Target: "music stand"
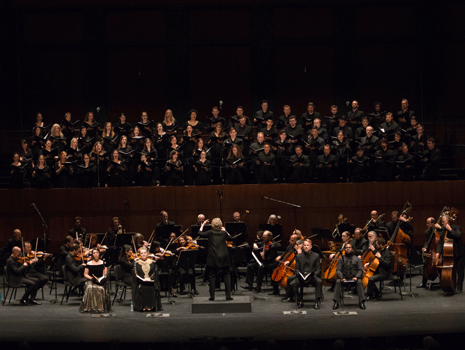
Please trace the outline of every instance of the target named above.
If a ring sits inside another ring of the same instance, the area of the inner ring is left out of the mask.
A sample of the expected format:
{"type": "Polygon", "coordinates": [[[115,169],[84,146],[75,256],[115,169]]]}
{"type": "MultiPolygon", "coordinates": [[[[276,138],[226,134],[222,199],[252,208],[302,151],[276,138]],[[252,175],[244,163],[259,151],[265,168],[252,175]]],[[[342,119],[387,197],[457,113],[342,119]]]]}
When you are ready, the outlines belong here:
{"type": "MultiPolygon", "coordinates": [[[[201,225],[191,225],[190,229],[191,235],[193,238],[198,236],[201,225]]],[[[204,225],[203,232],[206,232],[212,229],[212,226],[210,225],[204,225]]]]}
{"type": "Polygon", "coordinates": [[[347,231],[352,235],[354,234],[355,230],[355,225],[351,224],[341,223],[342,224],[338,224],[338,229],[341,234],[346,231],[347,231]]]}
{"type": "Polygon", "coordinates": [[[236,246],[241,244],[245,242],[247,233],[247,224],[244,222],[226,222],[225,224],[225,228],[228,233],[229,233],[231,237],[233,237],[237,236],[234,240],[234,242],[233,242],[236,246]]]}
{"type": "Polygon", "coordinates": [[[283,230],[283,226],[280,224],[270,225],[272,224],[259,224],[259,230],[265,231],[266,230],[272,232],[273,236],[273,238],[282,237],[283,230]]]}
{"type": "Polygon", "coordinates": [[[191,276],[190,270],[192,269],[193,273],[193,277],[195,280],[195,264],[199,254],[199,250],[197,249],[190,249],[188,250],[182,250],[180,253],[179,258],[178,256],[177,266],[187,266],[187,277],[188,283],[189,297],[193,297],[194,295],[194,291],[192,291],[191,284],[191,276]]]}

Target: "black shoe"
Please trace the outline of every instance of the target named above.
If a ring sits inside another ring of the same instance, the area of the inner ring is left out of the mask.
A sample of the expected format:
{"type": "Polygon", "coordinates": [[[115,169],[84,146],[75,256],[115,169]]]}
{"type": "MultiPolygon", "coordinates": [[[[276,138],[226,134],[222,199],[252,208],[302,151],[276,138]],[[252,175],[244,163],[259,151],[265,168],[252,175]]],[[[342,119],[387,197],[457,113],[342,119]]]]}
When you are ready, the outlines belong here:
{"type": "Polygon", "coordinates": [[[170,292],[171,296],[172,297],[176,298],[177,296],[175,292],[173,291],[170,292]]]}
{"type": "Polygon", "coordinates": [[[375,292],[374,295],[374,299],[381,299],[382,295],[380,292],[375,292]]]}
{"type": "Polygon", "coordinates": [[[20,302],[21,305],[29,305],[29,304],[25,299],[21,299],[20,302]]]}
{"type": "Polygon", "coordinates": [[[185,295],[188,294],[184,291],[180,291],[179,294],[181,295],[185,295]]]}
{"type": "Polygon", "coordinates": [[[231,297],[226,297],[226,300],[229,301],[233,300],[233,298],[231,297]]]}
{"type": "Polygon", "coordinates": [[[253,290],[252,286],[248,285],[244,285],[240,287],[244,289],[251,291],[252,290],[253,290]]]}
{"type": "Polygon", "coordinates": [[[416,286],[416,288],[427,288],[426,284],[424,283],[419,284],[421,285],[416,286]]]}
{"type": "Polygon", "coordinates": [[[209,299],[210,301],[214,301],[215,299],[215,297],[210,297],[209,299]]]}
{"type": "Polygon", "coordinates": [[[31,305],[40,305],[42,304],[33,299],[29,299],[31,300],[28,300],[28,304],[31,305]]]}
{"type": "Polygon", "coordinates": [[[199,292],[196,290],[194,290],[194,295],[199,295],[199,292]]]}
{"type": "Polygon", "coordinates": [[[297,307],[300,308],[302,308],[304,305],[302,301],[298,301],[297,303],[297,307]]]}
{"type": "Polygon", "coordinates": [[[462,293],[462,290],[457,289],[456,291],[455,289],[455,294],[459,294],[462,293]]]}
{"type": "Polygon", "coordinates": [[[338,301],[334,301],[333,310],[335,310],[339,308],[340,306],[339,302],[338,301]]]}
{"type": "Polygon", "coordinates": [[[360,309],[365,310],[366,309],[365,304],[365,302],[364,301],[360,301],[359,305],[360,309]]]}
{"type": "Polygon", "coordinates": [[[295,302],[295,299],[291,296],[287,297],[282,298],[282,302],[295,302]]]}
{"type": "Polygon", "coordinates": [[[279,291],[274,291],[268,294],[269,295],[279,295],[279,291]]]}
{"type": "Polygon", "coordinates": [[[315,301],[314,308],[315,310],[319,310],[320,308],[320,303],[318,300],[316,303],[315,301]]]}

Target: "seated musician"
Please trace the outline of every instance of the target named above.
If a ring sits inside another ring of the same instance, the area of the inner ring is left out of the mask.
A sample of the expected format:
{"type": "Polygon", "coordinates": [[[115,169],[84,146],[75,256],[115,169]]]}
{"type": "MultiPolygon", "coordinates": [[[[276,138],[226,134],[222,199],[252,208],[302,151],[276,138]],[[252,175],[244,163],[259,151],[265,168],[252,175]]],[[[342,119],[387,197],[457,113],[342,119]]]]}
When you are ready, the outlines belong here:
{"type": "MultiPolygon", "coordinates": [[[[387,241],[383,238],[378,238],[375,242],[375,247],[376,251],[375,256],[379,261],[379,265],[373,276],[369,278],[366,295],[367,295],[366,300],[378,299],[382,296],[375,283],[381,281],[385,280],[389,275],[393,262],[394,257],[392,252],[385,247],[387,241]]],[[[370,265],[368,263],[363,267],[367,267],[370,265]]]]}
{"type": "Polygon", "coordinates": [[[46,253],[41,257],[36,256],[36,252],[32,250],[31,242],[26,241],[24,244],[24,250],[25,256],[31,258],[30,262],[29,267],[26,272],[26,276],[27,278],[35,281],[38,285],[37,289],[41,288],[48,283],[49,279],[44,273],[46,270],[46,260],[51,254],[46,253]]]}
{"type": "Polygon", "coordinates": [[[342,282],[348,282],[353,281],[356,285],[357,294],[359,299],[359,306],[362,310],[365,309],[363,286],[362,282],[363,272],[363,268],[361,260],[354,252],[352,243],[348,242],[345,246],[345,254],[338,260],[336,273],[338,278],[336,281],[333,298],[334,302],[333,309],[338,309],[340,305],[342,282]]]}
{"type": "Polygon", "coordinates": [[[80,312],[96,312],[100,313],[108,311],[111,309],[111,305],[109,291],[105,288],[107,273],[107,268],[103,260],[100,259],[100,251],[97,249],[91,249],[92,257],[85,267],[83,274],[87,281],[85,287],[85,291],[80,308],[80,312]]]}
{"type": "Polygon", "coordinates": [[[12,248],[12,252],[6,263],[8,273],[11,283],[22,285],[20,284],[26,284],[26,290],[23,296],[21,297],[20,302],[21,305],[39,305],[39,303],[34,300],[38,289],[41,287],[38,280],[34,278],[30,278],[26,276],[26,272],[27,272],[29,268],[29,264],[25,261],[21,261],[20,259],[22,256],[21,252],[21,248],[15,246],[12,248]]]}
{"type": "Polygon", "coordinates": [[[22,234],[20,230],[19,229],[15,229],[13,233],[13,237],[12,237],[7,240],[2,252],[3,252],[4,256],[4,257],[1,262],[5,262],[8,259],[11,254],[14,247],[20,247],[22,246],[22,242],[21,238],[22,234]]]}
{"type": "Polygon", "coordinates": [[[249,290],[253,290],[253,283],[255,275],[257,276],[256,283],[257,281],[256,290],[259,294],[261,287],[265,273],[271,273],[276,268],[277,264],[276,258],[277,256],[277,248],[272,242],[273,234],[269,231],[265,231],[263,234],[263,241],[258,243],[254,243],[253,248],[253,253],[255,257],[247,266],[246,283],[242,288],[249,290]]]}
{"type": "Polygon", "coordinates": [[[400,223],[399,228],[406,234],[411,238],[412,238],[413,234],[413,228],[406,216],[406,214],[402,215],[399,218],[399,213],[398,211],[394,211],[391,213],[391,217],[392,221],[391,221],[386,224],[386,228],[388,232],[390,237],[393,235],[396,228],[400,219],[400,223]]]}
{"type": "Polygon", "coordinates": [[[82,226],[82,218],[78,216],[77,215],[74,219],[74,227],[70,229],[68,235],[72,237],[76,237],[76,235],[79,237],[85,237],[87,233],[86,229],[83,227],[82,226]]]}
{"type": "MultiPolygon", "coordinates": [[[[349,231],[344,231],[341,235],[342,243],[341,249],[341,253],[344,249],[344,248],[347,243],[350,243],[350,240],[351,236],[349,231]]],[[[334,258],[336,254],[334,253],[330,255],[329,258],[332,259],[334,258]]]]}
{"type": "Polygon", "coordinates": [[[145,247],[144,241],[144,237],[143,235],[139,233],[135,233],[134,236],[134,244],[137,250],[137,252],[140,248],[145,247]]]}
{"type": "Polygon", "coordinates": [[[322,282],[320,278],[321,268],[320,256],[316,253],[312,251],[312,242],[310,239],[306,239],[303,244],[303,252],[297,255],[294,275],[296,276],[292,281],[288,282],[286,289],[286,293],[289,294],[293,293],[295,298],[297,299],[297,306],[302,309],[303,303],[299,290],[299,286],[307,286],[311,285],[315,287],[316,297],[314,308],[318,311],[323,296],[322,289],[322,282]]]}
{"type": "Polygon", "coordinates": [[[59,252],[55,266],[55,271],[57,271],[61,276],[62,272],[62,267],[65,263],[66,258],[67,256],[70,252],[70,248],[73,243],[74,243],[75,239],[73,236],[67,235],[65,239],[64,243],[65,244],[60,247],[59,252]]]}
{"type": "Polygon", "coordinates": [[[134,262],[135,256],[130,245],[124,245],[121,249],[120,255],[119,255],[118,259],[118,263],[121,267],[122,273],[122,278],[123,282],[129,285],[132,285],[133,279],[134,262]]]}
{"type": "MultiPolygon", "coordinates": [[[[298,237],[296,234],[292,234],[289,240],[289,244],[286,249],[283,253],[276,257],[275,261],[279,263],[282,260],[289,256],[293,252],[295,252],[295,248],[298,237]]],[[[273,292],[270,293],[270,295],[279,295],[279,282],[272,280],[273,292]]],[[[290,260],[287,260],[283,262],[284,266],[288,266],[289,265],[294,261],[295,257],[294,255],[294,259],[290,260]]],[[[268,221],[270,224],[270,220],[273,215],[277,221],[277,217],[273,214],[268,221]]]]}
{"type": "Polygon", "coordinates": [[[463,246],[461,234],[460,227],[456,225],[451,225],[450,219],[449,215],[443,215],[441,224],[436,223],[434,227],[440,230],[440,237],[437,248],[436,258],[438,261],[442,261],[443,255],[445,235],[448,238],[453,240],[453,246],[454,266],[457,274],[456,289],[455,293],[462,293],[463,288],[464,276],[464,255],[465,247],[463,246]]]}
{"type": "Polygon", "coordinates": [[[84,291],[84,285],[87,280],[83,274],[86,264],[83,260],[76,260],[76,258],[80,253],[80,247],[78,243],[73,243],[70,248],[70,251],[65,260],[65,264],[67,272],[67,278],[74,288],[78,288],[82,294],[84,291]]]}
{"type": "Polygon", "coordinates": [[[383,220],[379,218],[378,212],[375,210],[374,210],[370,212],[371,221],[367,228],[369,229],[367,230],[373,230],[386,227],[385,226],[385,224],[383,220]]]}
{"type": "MultiPolygon", "coordinates": [[[[429,217],[426,222],[427,229],[425,231],[425,239],[426,237],[425,243],[422,249],[422,253],[426,253],[428,249],[428,245],[430,241],[431,236],[435,234],[435,225],[436,221],[434,217],[429,217]]],[[[426,270],[424,267],[423,271],[423,275],[421,284],[416,287],[418,288],[427,288],[427,283],[426,270]]]]}
{"type": "Polygon", "coordinates": [[[368,249],[368,240],[363,237],[361,228],[356,228],[354,232],[354,237],[351,242],[353,249],[353,253],[360,258],[363,253],[368,249]]]}
{"type": "MultiPolygon", "coordinates": [[[[181,265],[177,265],[177,275],[179,279],[180,287],[180,294],[183,295],[187,294],[185,291],[185,286],[186,282],[191,283],[191,289],[196,296],[200,293],[196,290],[195,277],[195,272],[193,268],[187,264],[181,265]]],[[[180,236],[178,239],[178,246],[175,251],[175,253],[179,258],[180,252],[190,249],[186,246],[188,245],[186,237],[180,236]]]]}

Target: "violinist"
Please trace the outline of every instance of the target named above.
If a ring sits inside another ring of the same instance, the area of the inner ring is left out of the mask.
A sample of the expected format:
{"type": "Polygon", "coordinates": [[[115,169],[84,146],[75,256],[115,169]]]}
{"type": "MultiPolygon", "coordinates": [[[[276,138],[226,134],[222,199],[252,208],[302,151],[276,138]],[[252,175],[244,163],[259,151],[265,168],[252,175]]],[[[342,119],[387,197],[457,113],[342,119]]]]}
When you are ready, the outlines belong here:
{"type": "MultiPolygon", "coordinates": [[[[177,275],[179,279],[180,285],[180,294],[183,295],[187,294],[185,291],[185,287],[186,281],[188,277],[185,275],[188,275],[190,280],[191,288],[194,294],[197,295],[200,293],[196,290],[195,277],[195,272],[191,266],[183,265],[177,265],[177,275]]],[[[178,258],[182,251],[189,249],[187,239],[183,236],[178,237],[178,246],[176,249],[175,253],[178,258]]]]}
{"type": "Polygon", "coordinates": [[[103,257],[104,253],[105,254],[107,247],[104,245],[100,245],[98,242],[98,238],[96,234],[90,234],[88,237],[90,245],[89,243],[90,249],[95,249],[99,251],[100,253],[100,257],[103,257]]]}
{"type": "Polygon", "coordinates": [[[163,210],[160,212],[161,222],[157,223],[155,235],[158,241],[164,241],[165,236],[168,236],[168,232],[165,232],[168,226],[174,225],[175,223],[174,221],[170,221],[168,213],[163,210]]]}
{"type": "Polygon", "coordinates": [[[26,272],[26,277],[35,281],[38,285],[37,289],[41,288],[48,283],[49,279],[43,272],[45,272],[45,261],[51,254],[47,253],[40,257],[38,257],[35,251],[32,251],[32,247],[30,242],[26,241],[24,244],[24,252],[26,257],[29,257],[30,261],[29,267],[26,272]]]}
{"type": "Polygon", "coordinates": [[[65,260],[65,264],[67,273],[67,277],[68,281],[73,285],[73,289],[79,289],[82,294],[84,291],[84,285],[87,280],[83,274],[86,264],[83,260],[81,255],[81,260],[76,260],[81,251],[80,247],[78,243],[73,243],[70,248],[70,251],[65,260]]]}
{"type": "MultiPolygon", "coordinates": [[[[342,245],[341,250],[342,252],[345,248],[345,245],[350,242],[350,238],[351,238],[350,232],[346,231],[344,231],[341,235],[342,241],[342,245]]],[[[336,254],[334,253],[330,255],[329,258],[332,259],[334,258],[336,254]]]]}
{"type": "Polygon", "coordinates": [[[261,287],[264,275],[267,273],[271,273],[277,266],[277,249],[275,245],[272,241],[273,235],[270,231],[264,231],[263,233],[262,242],[254,243],[253,248],[253,255],[255,256],[247,266],[246,283],[242,288],[249,290],[253,290],[253,284],[254,276],[257,275],[256,284],[257,282],[256,289],[257,293],[261,292],[261,287]]]}
{"type": "Polygon", "coordinates": [[[143,247],[145,247],[144,242],[144,237],[143,235],[139,233],[135,233],[134,236],[134,244],[137,250],[138,250],[143,247]]]}
{"type": "MultiPolygon", "coordinates": [[[[427,229],[425,231],[425,239],[426,237],[425,243],[422,249],[422,253],[426,253],[428,249],[428,243],[430,242],[431,236],[435,234],[435,225],[436,221],[434,217],[429,217],[426,222],[427,229]]],[[[418,288],[426,288],[427,284],[426,269],[423,269],[423,275],[421,284],[416,287],[418,288]]]]}
{"type": "Polygon", "coordinates": [[[441,224],[436,223],[434,227],[440,230],[440,237],[437,248],[436,260],[440,261],[443,252],[445,236],[450,239],[453,239],[453,244],[454,266],[456,270],[457,276],[456,289],[455,293],[462,293],[463,288],[464,276],[464,253],[465,247],[463,246],[461,234],[460,227],[456,225],[451,225],[449,215],[443,215],[441,224]]]}
{"type": "Polygon", "coordinates": [[[133,279],[134,261],[136,257],[130,245],[124,245],[121,249],[120,254],[118,258],[118,263],[121,267],[122,271],[122,278],[123,282],[129,285],[132,285],[133,279]]]}
{"type": "Polygon", "coordinates": [[[111,309],[111,305],[109,292],[106,288],[107,274],[107,268],[103,260],[100,259],[100,251],[97,249],[91,249],[92,257],[85,267],[83,274],[87,281],[86,282],[85,291],[80,308],[80,312],[95,312],[100,313],[108,311],[111,309]]]}
{"type": "Polygon", "coordinates": [[[106,245],[107,247],[118,246],[117,241],[117,235],[123,233],[121,224],[118,217],[113,217],[109,228],[107,229],[105,238],[102,244],[106,245]]]}
{"type": "Polygon", "coordinates": [[[73,244],[75,239],[70,235],[69,235],[65,237],[64,245],[61,246],[59,250],[58,259],[55,266],[55,271],[57,271],[61,276],[62,272],[62,267],[65,263],[66,258],[70,252],[70,248],[72,244],[73,244]]]}
{"type": "Polygon", "coordinates": [[[6,264],[10,282],[16,285],[20,285],[25,284],[26,288],[25,294],[21,297],[20,302],[21,305],[41,305],[36,301],[34,300],[38,289],[44,285],[39,285],[39,281],[35,278],[26,277],[26,273],[29,268],[29,263],[25,260],[21,258],[21,248],[15,246],[12,248],[12,252],[10,256],[7,260],[6,264]]]}
{"type": "Polygon", "coordinates": [[[363,237],[361,228],[356,228],[354,232],[353,238],[351,242],[353,253],[360,258],[363,253],[368,249],[368,240],[363,237]]]}
{"type": "MultiPolygon", "coordinates": [[[[375,272],[375,274],[369,278],[366,295],[367,295],[366,300],[379,299],[381,296],[380,292],[376,286],[375,282],[386,280],[393,264],[394,256],[390,250],[385,247],[387,241],[383,238],[378,238],[375,240],[375,244],[374,248],[376,249],[375,257],[379,259],[379,265],[375,272]]],[[[364,266],[368,267],[369,263],[364,266]]]]}
{"type": "MultiPolygon", "coordinates": [[[[287,256],[288,256],[293,252],[295,251],[295,248],[298,237],[296,234],[292,234],[289,240],[289,243],[286,249],[283,253],[276,257],[275,261],[279,263],[282,260],[287,256]]],[[[271,284],[273,288],[273,292],[272,292],[268,295],[279,295],[279,282],[273,281],[272,280],[271,284]]],[[[285,261],[283,262],[284,266],[287,266],[291,264],[295,258],[294,256],[294,259],[285,261]]],[[[273,213],[272,217],[273,216],[277,217],[273,213]]],[[[270,217],[269,221],[270,223],[271,215],[270,217]]]]}
{"type": "Polygon", "coordinates": [[[341,296],[342,282],[348,282],[353,281],[356,285],[357,294],[359,299],[359,305],[360,309],[364,310],[365,306],[364,295],[362,282],[363,272],[363,268],[361,260],[354,252],[353,248],[352,243],[348,242],[345,246],[345,254],[339,260],[337,264],[337,278],[333,297],[334,303],[333,308],[334,310],[339,308],[341,296]]]}
{"type": "Polygon", "coordinates": [[[203,232],[204,225],[208,224],[208,220],[203,222],[199,231],[200,235],[208,238],[208,252],[207,263],[209,274],[209,284],[210,296],[209,300],[211,301],[215,300],[215,289],[217,276],[221,274],[223,277],[225,285],[226,301],[232,300],[231,293],[230,262],[228,247],[226,241],[230,239],[230,235],[226,231],[223,226],[222,221],[218,218],[214,218],[212,221],[212,229],[206,232],[203,232]]]}

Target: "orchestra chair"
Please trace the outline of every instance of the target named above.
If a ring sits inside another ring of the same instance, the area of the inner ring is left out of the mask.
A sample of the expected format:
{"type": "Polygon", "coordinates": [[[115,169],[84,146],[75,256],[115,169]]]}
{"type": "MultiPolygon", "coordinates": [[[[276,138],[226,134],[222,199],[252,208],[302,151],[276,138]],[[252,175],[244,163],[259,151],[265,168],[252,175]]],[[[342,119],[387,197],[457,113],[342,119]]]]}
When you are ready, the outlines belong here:
{"type": "MultiPolygon", "coordinates": [[[[311,288],[315,289],[317,288],[311,285],[305,286],[302,285],[299,287],[300,297],[303,302],[304,298],[303,300],[304,291],[304,288],[311,288]]],[[[323,302],[324,300],[324,293],[322,290],[322,297],[320,302],[323,302]]],[[[297,300],[299,299],[295,298],[296,299],[296,303],[299,301],[297,300]]],[[[341,289],[344,290],[344,288],[341,289]]],[[[316,303],[316,300],[315,301],[316,303]]]]}
{"type": "Polygon", "coordinates": [[[126,297],[127,288],[131,289],[131,285],[124,282],[123,279],[123,273],[122,269],[120,265],[115,265],[114,268],[115,278],[115,282],[116,288],[114,298],[112,304],[113,306],[117,298],[118,292],[121,288],[120,300],[119,298],[119,303],[121,303],[124,296],[124,301],[126,297]]]}
{"type": "MultiPolygon", "coordinates": [[[[341,280],[341,286],[340,301],[341,311],[339,312],[344,312],[345,298],[345,292],[351,292],[351,291],[355,285],[356,287],[356,282],[352,281],[346,281],[342,282],[341,280]]],[[[351,299],[355,298],[351,295],[346,296],[351,299]]]]}
{"type": "MultiPolygon", "coordinates": [[[[397,295],[397,287],[398,289],[401,300],[403,300],[402,290],[401,288],[404,284],[404,278],[403,274],[400,276],[395,275],[390,271],[386,279],[381,281],[380,280],[379,289],[381,295],[384,288],[386,287],[384,286],[386,281],[390,282],[394,287],[394,291],[397,295]]],[[[392,291],[392,287],[387,287],[390,288],[392,291]]]]}
{"type": "Polygon", "coordinates": [[[60,275],[60,271],[57,268],[58,257],[53,257],[52,260],[50,268],[46,271],[48,277],[51,282],[51,285],[49,293],[51,295],[53,291],[54,289],[55,291],[55,301],[57,298],[57,284],[60,283],[64,283],[64,278],[60,275]]]}
{"type": "Polygon", "coordinates": [[[67,270],[66,265],[63,265],[62,267],[63,277],[65,288],[62,299],[60,305],[62,305],[65,295],[66,297],[66,303],[67,303],[72,290],[75,286],[70,282],[67,276],[67,270]]]}
{"type": "MultiPolygon", "coordinates": [[[[18,288],[24,287],[26,291],[27,287],[24,283],[17,283],[11,282],[9,276],[7,266],[4,266],[4,290],[6,285],[8,289],[7,290],[6,295],[4,291],[4,296],[3,305],[5,305],[6,299],[7,299],[10,288],[12,289],[11,292],[9,302],[10,303],[14,293],[14,298],[16,298],[16,293],[18,288]]],[[[43,289],[42,292],[43,294],[43,289]]]]}

